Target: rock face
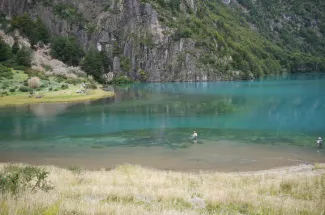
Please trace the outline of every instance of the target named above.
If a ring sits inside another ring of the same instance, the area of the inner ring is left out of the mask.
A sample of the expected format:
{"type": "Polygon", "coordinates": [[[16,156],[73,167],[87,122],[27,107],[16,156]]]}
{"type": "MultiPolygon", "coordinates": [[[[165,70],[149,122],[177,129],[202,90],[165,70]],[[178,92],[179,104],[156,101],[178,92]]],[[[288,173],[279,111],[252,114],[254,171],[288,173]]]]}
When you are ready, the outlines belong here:
{"type": "MultiPolygon", "coordinates": [[[[243,74],[239,73],[220,73],[217,68],[210,68],[196,63],[202,52],[195,47],[195,42],[190,39],[181,39],[177,41],[173,40],[170,35],[164,33],[171,30],[161,24],[158,19],[158,15],[150,3],[143,3],[139,0],[56,0],[52,2],[51,0],[0,0],[0,10],[10,17],[27,12],[33,17],[39,16],[46,24],[53,35],[75,35],[86,50],[92,44],[96,46],[99,50],[104,50],[108,52],[113,62],[113,70],[114,76],[127,75],[136,79],[140,77],[140,71],[144,71],[151,82],[174,81],[201,81],[239,78],[243,74]]],[[[195,9],[195,4],[193,0],[188,3],[195,9]]]]}

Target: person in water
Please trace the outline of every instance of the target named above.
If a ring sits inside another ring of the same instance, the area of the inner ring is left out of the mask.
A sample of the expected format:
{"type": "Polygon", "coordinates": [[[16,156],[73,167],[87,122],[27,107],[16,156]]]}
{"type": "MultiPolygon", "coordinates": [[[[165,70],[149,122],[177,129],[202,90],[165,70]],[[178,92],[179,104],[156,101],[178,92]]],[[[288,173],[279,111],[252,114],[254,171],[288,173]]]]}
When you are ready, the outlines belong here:
{"type": "Polygon", "coordinates": [[[322,139],[320,136],[317,141],[316,139],[317,146],[318,148],[322,148],[322,139]]]}
{"type": "Polygon", "coordinates": [[[192,138],[193,142],[197,142],[198,138],[198,135],[196,131],[193,131],[192,138]]]}

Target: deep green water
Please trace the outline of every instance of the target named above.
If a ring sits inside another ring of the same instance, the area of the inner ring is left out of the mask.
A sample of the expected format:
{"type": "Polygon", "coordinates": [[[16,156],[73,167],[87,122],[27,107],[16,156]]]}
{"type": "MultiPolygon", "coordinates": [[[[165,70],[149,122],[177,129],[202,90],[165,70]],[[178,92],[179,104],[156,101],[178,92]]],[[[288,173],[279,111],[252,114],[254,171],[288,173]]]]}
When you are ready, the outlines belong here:
{"type": "MultiPolygon", "coordinates": [[[[154,158],[179,159],[169,164],[165,168],[184,169],[191,169],[186,152],[197,160],[206,161],[207,152],[216,150],[220,153],[230,150],[228,156],[233,158],[228,167],[238,166],[233,157],[244,160],[249,159],[256,154],[261,154],[254,161],[262,158],[264,153],[272,157],[286,150],[289,157],[283,154],[281,159],[288,160],[292,151],[297,160],[308,160],[308,162],[325,161],[324,150],[316,151],[314,142],[318,136],[325,136],[325,74],[300,74],[290,76],[272,77],[257,81],[214,82],[200,83],[160,83],[138,84],[115,88],[116,98],[76,104],[39,104],[20,107],[8,107],[0,109],[0,161],[16,161],[65,165],[80,164],[88,167],[113,166],[120,163],[133,162],[156,167],[164,168],[163,161],[159,162],[154,158]],[[198,131],[199,141],[196,145],[189,138],[193,130],[198,131]],[[230,147],[245,147],[249,153],[243,153],[230,147]],[[93,163],[94,159],[103,161],[93,163]],[[263,150],[255,153],[255,149],[263,150]],[[156,162],[160,165],[150,165],[156,162]],[[51,158],[53,162],[46,159],[51,158]]],[[[208,162],[208,166],[202,165],[202,169],[228,169],[220,167],[220,158],[208,162]]]]}

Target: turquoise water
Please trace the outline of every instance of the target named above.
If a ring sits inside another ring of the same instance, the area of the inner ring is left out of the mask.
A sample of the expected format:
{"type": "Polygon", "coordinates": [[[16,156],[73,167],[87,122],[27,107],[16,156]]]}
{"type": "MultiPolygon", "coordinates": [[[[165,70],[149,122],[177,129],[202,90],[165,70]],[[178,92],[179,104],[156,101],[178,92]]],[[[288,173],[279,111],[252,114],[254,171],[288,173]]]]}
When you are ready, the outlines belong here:
{"type": "Polygon", "coordinates": [[[255,160],[255,169],[269,168],[270,161],[260,162],[265,154],[276,157],[279,153],[286,162],[273,162],[275,166],[291,164],[288,160],[302,160],[310,162],[325,162],[324,150],[315,150],[315,141],[318,136],[325,136],[325,74],[298,74],[289,76],[273,77],[255,81],[181,83],[154,83],[130,85],[115,88],[116,97],[97,101],[73,104],[38,104],[19,107],[0,108],[0,161],[15,161],[64,165],[73,164],[95,168],[105,166],[112,167],[125,162],[172,169],[193,169],[194,164],[188,161],[190,155],[203,163],[195,168],[207,169],[250,169],[246,161],[245,168],[237,168],[243,159],[255,160]],[[207,158],[207,153],[217,149],[219,158],[210,160],[208,165],[203,165],[207,158]],[[199,137],[198,143],[193,143],[190,138],[192,131],[197,130],[199,137]],[[244,147],[247,152],[233,150],[235,147],[244,147]],[[172,163],[158,159],[174,159],[172,163]],[[229,162],[219,156],[231,158],[229,162]],[[289,154],[282,154],[285,150],[289,154]],[[233,162],[238,158],[238,162],[233,162]]]}

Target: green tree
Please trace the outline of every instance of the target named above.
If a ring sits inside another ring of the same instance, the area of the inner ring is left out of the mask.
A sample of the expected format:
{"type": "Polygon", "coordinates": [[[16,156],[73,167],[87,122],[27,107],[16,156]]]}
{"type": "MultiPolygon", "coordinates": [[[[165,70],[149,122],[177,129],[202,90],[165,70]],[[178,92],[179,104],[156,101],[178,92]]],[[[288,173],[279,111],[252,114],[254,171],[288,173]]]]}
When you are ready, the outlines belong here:
{"type": "Polygon", "coordinates": [[[13,54],[17,54],[19,52],[20,48],[18,43],[18,39],[16,38],[15,37],[14,43],[12,47],[12,52],[13,54]]]}
{"type": "Polygon", "coordinates": [[[101,53],[94,48],[95,47],[90,47],[90,48],[88,51],[82,64],[82,69],[89,75],[93,76],[96,81],[101,82],[102,80],[102,76],[104,71],[103,60],[101,53]]]}
{"type": "Polygon", "coordinates": [[[11,28],[13,29],[17,29],[25,36],[29,39],[31,44],[33,45],[37,43],[38,41],[36,29],[36,25],[34,21],[32,19],[27,13],[22,14],[24,15],[14,17],[11,22],[11,28]]]}
{"type": "Polygon", "coordinates": [[[50,34],[46,26],[43,21],[42,21],[40,17],[39,16],[36,20],[35,25],[36,23],[36,27],[37,39],[38,41],[42,41],[46,44],[50,42],[50,34]]]}
{"type": "Polygon", "coordinates": [[[75,66],[79,65],[81,59],[84,55],[84,53],[81,47],[76,38],[72,37],[67,38],[65,37],[59,36],[61,37],[56,37],[51,44],[51,55],[69,65],[71,65],[75,66]]]}
{"type": "Polygon", "coordinates": [[[16,58],[16,60],[19,65],[26,66],[30,67],[31,65],[32,53],[31,49],[26,47],[22,47],[18,52],[16,58]]]}
{"type": "Polygon", "coordinates": [[[50,52],[53,57],[59,59],[63,56],[64,56],[64,50],[66,42],[66,38],[62,36],[60,36],[55,38],[54,38],[51,44],[51,52],[50,52]]]}
{"type": "Polygon", "coordinates": [[[106,52],[104,51],[100,51],[101,56],[102,58],[102,62],[105,73],[106,73],[112,70],[113,66],[113,63],[111,58],[107,56],[106,52]]]}
{"type": "Polygon", "coordinates": [[[0,62],[3,61],[5,61],[11,58],[11,49],[9,45],[7,44],[0,38],[0,62]]]}

